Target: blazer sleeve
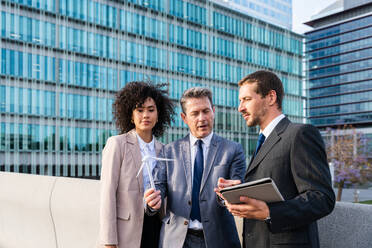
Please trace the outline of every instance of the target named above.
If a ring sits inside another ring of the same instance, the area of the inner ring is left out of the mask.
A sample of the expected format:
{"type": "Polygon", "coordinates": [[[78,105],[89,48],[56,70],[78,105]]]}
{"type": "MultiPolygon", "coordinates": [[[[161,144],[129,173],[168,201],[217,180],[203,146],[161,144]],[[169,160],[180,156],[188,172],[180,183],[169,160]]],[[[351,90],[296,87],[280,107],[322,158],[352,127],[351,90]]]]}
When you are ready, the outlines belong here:
{"type": "Polygon", "coordinates": [[[118,138],[110,137],[107,141],[102,153],[101,187],[100,212],[100,239],[102,244],[118,244],[117,225],[117,202],[116,193],[118,185],[122,158],[122,154],[121,147],[117,139],[118,138]]]}
{"type": "MultiPolygon", "coordinates": [[[[235,143],[233,143],[235,146],[234,152],[230,166],[229,174],[229,178],[225,178],[228,179],[239,180],[244,183],[244,177],[246,169],[246,162],[244,152],[242,147],[241,144],[235,143]]],[[[217,202],[221,207],[225,207],[225,201],[216,194],[216,198],[217,202]]]]}
{"type": "Polygon", "coordinates": [[[271,221],[270,230],[274,233],[293,230],[299,227],[307,225],[327,215],[333,210],[335,203],[335,197],[331,182],[331,178],[323,141],[319,132],[314,126],[308,125],[302,125],[297,132],[291,142],[290,154],[291,172],[299,195],[294,198],[278,203],[269,204],[271,221]]]}
{"type": "Polygon", "coordinates": [[[244,177],[246,169],[246,161],[242,145],[237,143],[233,143],[235,144],[235,148],[234,150],[235,152],[231,163],[230,172],[230,179],[239,180],[242,182],[244,181],[244,177]]]}

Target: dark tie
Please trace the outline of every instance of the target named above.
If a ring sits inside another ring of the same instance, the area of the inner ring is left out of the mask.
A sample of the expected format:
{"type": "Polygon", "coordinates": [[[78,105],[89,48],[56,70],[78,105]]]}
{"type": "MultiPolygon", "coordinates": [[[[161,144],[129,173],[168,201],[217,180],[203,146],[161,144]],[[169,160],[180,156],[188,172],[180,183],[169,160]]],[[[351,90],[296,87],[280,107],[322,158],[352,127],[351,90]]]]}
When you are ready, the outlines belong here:
{"type": "Polygon", "coordinates": [[[203,171],[203,165],[204,161],[203,156],[203,150],[202,146],[203,142],[202,140],[197,140],[196,145],[197,145],[197,149],[196,154],[194,165],[193,183],[192,190],[192,202],[191,217],[190,215],[191,220],[195,220],[195,219],[201,222],[200,208],[199,203],[199,195],[202,177],[203,171]]]}
{"type": "Polygon", "coordinates": [[[260,149],[265,140],[265,136],[261,133],[258,138],[256,148],[254,155],[255,157],[256,155],[260,149]]]}

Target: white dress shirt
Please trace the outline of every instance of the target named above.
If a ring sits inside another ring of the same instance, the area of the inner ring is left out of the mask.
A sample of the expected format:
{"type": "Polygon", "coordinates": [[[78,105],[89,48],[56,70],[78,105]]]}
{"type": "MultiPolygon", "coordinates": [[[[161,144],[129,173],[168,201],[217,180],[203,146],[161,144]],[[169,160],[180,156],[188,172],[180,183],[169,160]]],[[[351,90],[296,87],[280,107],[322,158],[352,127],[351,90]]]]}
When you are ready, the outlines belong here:
{"type": "MultiPolygon", "coordinates": [[[[155,138],[153,137],[151,142],[150,143],[146,143],[136,132],[138,141],[140,148],[140,150],[142,158],[147,155],[147,156],[156,157],[155,142],[155,138]]],[[[143,177],[143,181],[144,191],[145,191],[150,188],[151,188],[150,179],[148,173],[147,168],[143,167],[142,170],[143,177]]],[[[153,173],[153,170],[156,164],[156,160],[152,159],[149,159],[148,162],[150,166],[151,173],[153,173]]]]}
{"type": "MultiPolygon", "coordinates": [[[[193,182],[194,166],[197,149],[197,147],[196,143],[198,139],[190,133],[189,138],[190,136],[190,141],[191,161],[191,166],[192,170],[191,177],[191,182],[193,182]]],[[[203,153],[203,162],[204,168],[207,160],[207,156],[213,134],[213,132],[212,131],[209,135],[201,139],[203,141],[202,145],[203,153]]],[[[191,220],[190,218],[188,227],[191,229],[200,230],[203,228],[202,223],[197,220],[191,220]]],[[[203,171],[204,174],[204,169],[203,171]]]]}
{"type": "Polygon", "coordinates": [[[267,126],[264,130],[260,130],[260,133],[264,133],[263,134],[265,137],[265,143],[268,137],[272,132],[279,122],[284,118],[285,118],[285,116],[284,114],[280,114],[280,115],[273,119],[267,126]]]}

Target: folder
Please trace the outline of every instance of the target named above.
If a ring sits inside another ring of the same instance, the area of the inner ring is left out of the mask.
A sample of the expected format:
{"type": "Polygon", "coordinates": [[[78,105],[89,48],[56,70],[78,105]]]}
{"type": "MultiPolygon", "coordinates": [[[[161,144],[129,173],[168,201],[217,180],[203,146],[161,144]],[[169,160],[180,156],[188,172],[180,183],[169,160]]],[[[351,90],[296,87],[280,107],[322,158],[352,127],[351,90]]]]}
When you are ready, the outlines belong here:
{"type": "Polygon", "coordinates": [[[270,178],[263,178],[261,179],[236,185],[219,190],[223,196],[229,203],[236,204],[240,203],[240,196],[245,196],[259,200],[265,201],[267,203],[277,202],[284,201],[284,199],[276,186],[274,181],[270,178]]]}

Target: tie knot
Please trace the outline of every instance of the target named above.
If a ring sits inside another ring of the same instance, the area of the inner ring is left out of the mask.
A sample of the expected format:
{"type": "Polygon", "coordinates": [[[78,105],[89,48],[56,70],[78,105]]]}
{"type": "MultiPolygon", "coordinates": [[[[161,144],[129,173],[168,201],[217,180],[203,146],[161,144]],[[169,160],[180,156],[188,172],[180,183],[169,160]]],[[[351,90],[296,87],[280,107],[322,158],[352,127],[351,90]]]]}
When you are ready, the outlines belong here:
{"type": "Polygon", "coordinates": [[[196,142],[196,144],[198,147],[202,147],[203,141],[200,139],[199,138],[196,142]]]}
{"type": "Polygon", "coordinates": [[[265,137],[262,132],[260,135],[259,133],[258,142],[260,142],[261,144],[265,141],[265,137]]]}
{"type": "Polygon", "coordinates": [[[261,133],[258,138],[256,148],[254,155],[255,156],[257,154],[265,140],[265,136],[261,133]]]}

